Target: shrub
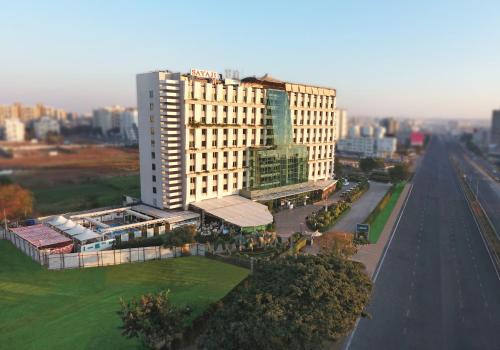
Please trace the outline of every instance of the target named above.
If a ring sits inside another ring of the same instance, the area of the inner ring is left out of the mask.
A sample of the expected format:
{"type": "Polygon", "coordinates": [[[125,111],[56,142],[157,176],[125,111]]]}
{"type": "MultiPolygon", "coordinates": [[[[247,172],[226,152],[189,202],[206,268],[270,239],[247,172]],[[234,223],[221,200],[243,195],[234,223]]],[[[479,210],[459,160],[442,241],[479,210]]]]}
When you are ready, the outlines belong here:
{"type": "Polygon", "coordinates": [[[143,295],[139,300],[133,299],[127,303],[120,299],[121,309],[118,313],[123,323],[121,327],[123,335],[129,338],[139,337],[147,347],[154,349],[172,349],[175,341],[180,341],[186,325],[186,319],[190,312],[190,308],[180,309],[172,305],[169,298],[169,291],[164,291],[157,294],[151,294],[143,295]]]}
{"type": "Polygon", "coordinates": [[[310,349],[321,349],[326,341],[335,341],[346,335],[354,326],[358,317],[366,315],[364,311],[370,296],[372,284],[369,278],[364,272],[364,265],[333,255],[301,255],[294,257],[279,258],[270,262],[262,262],[252,275],[244,282],[234,289],[224,300],[221,306],[209,320],[207,332],[200,338],[199,349],[285,349],[289,350],[310,349]]]}
{"type": "Polygon", "coordinates": [[[125,249],[142,247],[159,246],[163,244],[165,235],[161,235],[159,236],[147,237],[145,238],[143,237],[126,241],[116,241],[113,245],[113,249],[125,249]]]}

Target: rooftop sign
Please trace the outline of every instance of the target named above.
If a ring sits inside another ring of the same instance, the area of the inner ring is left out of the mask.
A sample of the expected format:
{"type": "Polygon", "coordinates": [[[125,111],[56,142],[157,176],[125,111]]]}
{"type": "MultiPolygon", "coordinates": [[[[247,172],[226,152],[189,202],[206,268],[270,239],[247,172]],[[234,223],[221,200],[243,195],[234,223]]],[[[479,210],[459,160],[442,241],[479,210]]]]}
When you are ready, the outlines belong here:
{"type": "Polygon", "coordinates": [[[191,76],[200,77],[200,78],[217,79],[219,78],[219,74],[217,72],[213,71],[196,69],[192,68],[190,71],[191,76]]]}

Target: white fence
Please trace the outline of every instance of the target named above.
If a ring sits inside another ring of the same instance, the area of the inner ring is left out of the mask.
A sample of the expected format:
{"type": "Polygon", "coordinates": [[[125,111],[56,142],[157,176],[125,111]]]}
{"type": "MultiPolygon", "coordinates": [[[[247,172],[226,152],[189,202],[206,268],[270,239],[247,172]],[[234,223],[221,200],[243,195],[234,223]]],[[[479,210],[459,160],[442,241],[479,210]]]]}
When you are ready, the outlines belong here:
{"type": "Polygon", "coordinates": [[[39,250],[34,246],[22,239],[18,236],[10,232],[5,233],[4,230],[0,229],[0,238],[7,239],[27,255],[49,269],[62,269],[81,268],[105,266],[115,265],[152,260],[159,260],[185,256],[194,255],[205,256],[205,244],[193,243],[178,247],[167,248],[160,246],[133,248],[116,250],[109,250],[90,252],[69,253],[63,254],[49,254],[39,250]]]}
{"type": "Polygon", "coordinates": [[[19,249],[24,253],[35,261],[40,262],[42,258],[43,254],[39,249],[27,241],[15,234],[11,232],[6,231],[2,228],[0,228],[0,239],[5,239],[11,242],[19,249]]]}

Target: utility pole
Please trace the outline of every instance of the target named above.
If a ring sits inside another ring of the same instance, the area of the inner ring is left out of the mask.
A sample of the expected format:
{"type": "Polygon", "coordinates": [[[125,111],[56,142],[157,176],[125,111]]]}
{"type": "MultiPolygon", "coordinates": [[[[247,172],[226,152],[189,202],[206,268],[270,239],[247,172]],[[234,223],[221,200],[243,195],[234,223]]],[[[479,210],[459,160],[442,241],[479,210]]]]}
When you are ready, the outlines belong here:
{"type": "Polygon", "coordinates": [[[3,208],[4,220],[4,230],[5,230],[4,234],[7,235],[7,221],[6,212],[5,208],[3,208]]]}

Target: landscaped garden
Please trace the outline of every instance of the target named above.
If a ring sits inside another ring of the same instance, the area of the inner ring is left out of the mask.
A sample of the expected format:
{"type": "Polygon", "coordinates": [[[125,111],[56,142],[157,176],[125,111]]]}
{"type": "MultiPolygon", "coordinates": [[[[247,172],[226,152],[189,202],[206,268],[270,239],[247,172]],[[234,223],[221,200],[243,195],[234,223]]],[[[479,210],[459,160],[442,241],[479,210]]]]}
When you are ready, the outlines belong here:
{"type": "Polygon", "coordinates": [[[369,189],[369,184],[365,179],[348,191],[342,194],[343,199],[340,200],[328,206],[325,211],[323,208],[312,213],[306,217],[306,224],[309,229],[325,232],[337,222],[342,216],[348,212],[352,203],[358,199],[364,193],[369,189]]]}
{"type": "Polygon", "coordinates": [[[120,308],[119,299],[123,297],[126,300],[148,293],[169,289],[172,303],[180,307],[189,306],[192,311],[189,317],[193,319],[205,311],[209,305],[223,297],[248,274],[248,270],[201,257],[185,257],[165,260],[87,269],[56,271],[49,271],[43,268],[19,251],[8,241],[0,240],[0,334],[0,343],[10,349],[134,349],[142,347],[140,340],[123,338],[118,327],[122,324],[117,312],[120,308]]]}

